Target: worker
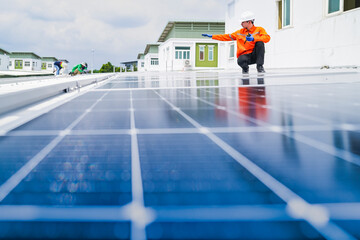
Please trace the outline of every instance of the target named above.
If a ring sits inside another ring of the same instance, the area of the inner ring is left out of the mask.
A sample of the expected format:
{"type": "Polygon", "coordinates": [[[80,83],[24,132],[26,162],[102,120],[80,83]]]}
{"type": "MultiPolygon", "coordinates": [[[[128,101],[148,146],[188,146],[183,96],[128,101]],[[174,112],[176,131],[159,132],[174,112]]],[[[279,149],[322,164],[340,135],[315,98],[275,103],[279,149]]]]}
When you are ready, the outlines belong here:
{"type": "Polygon", "coordinates": [[[54,63],[54,75],[56,76],[60,75],[60,70],[62,75],[64,71],[67,67],[67,63],[62,61],[57,61],[55,62],[54,63]]]}
{"type": "Polygon", "coordinates": [[[249,74],[249,65],[257,63],[257,69],[258,73],[266,73],[263,66],[264,62],[265,47],[264,43],[270,42],[270,36],[266,32],[264,28],[254,26],[255,14],[250,11],[245,11],[247,12],[242,13],[240,20],[242,29],[230,34],[213,35],[209,34],[202,34],[202,36],[209,37],[216,40],[225,41],[237,41],[237,61],[238,65],[242,68],[242,74],[249,74]]]}
{"type": "Polygon", "coordinates": [[[82,62],[84,63],[79,64],[74,67],[73,68],[71,73],[69,74],[74,75],[75,75],[84,73],[88,66],[86,62],[82,62]]]}

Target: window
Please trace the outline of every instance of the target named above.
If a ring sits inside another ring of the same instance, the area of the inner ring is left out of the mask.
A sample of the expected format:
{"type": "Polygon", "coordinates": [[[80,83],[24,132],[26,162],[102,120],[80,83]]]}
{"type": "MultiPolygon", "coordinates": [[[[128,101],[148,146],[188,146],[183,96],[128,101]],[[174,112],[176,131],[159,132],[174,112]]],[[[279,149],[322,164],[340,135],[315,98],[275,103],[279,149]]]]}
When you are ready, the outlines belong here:
{"type": "Polygon", "coordinates": [[[340,11],[340,0],[328,0],[328,14],[340,11]]]}
{"type": "Polygon", "coordinates": [[[209,45],[208,48],[208,54],[209,52],[208,57],[208,61],[214,61],[214,46],[209,45]]]}
{"type": "Polygon", "coordinates": [[[41,69],[44,69],[42,70],[46,69],[46,63],[42,63],[41,69]]]}
{"type": "Polygon", "coordinates": [[[200,45],[199,48],[199,59],[200,61],[204,61],[205,59],[205,46],[204,45],[200,45]]]}
{"type": "Polygon", "coordinates": [[[292,8],[292,0],[281,0],[277,2],[278,20],[278,29],[281,29],[285,27],[291,26],[292,22],[291,10],[292,8]]]}
{"type": "Polygon", "coordinates": [[[25,61],[24,65],[25,67],[29,67],[30,66],[30,62],[29,61],[25,61]]]}
{"type": "Polygon", "coordinates": [[[151,58],[151,65],[159,65],[158,58],[151,58]]]}
{"type": "Polygon", "coordinates": [[[48,64],[48,68],[52,68],[52,64],[50,64],[52,63],[48,64]]]}
{"type": "Polygon", "coordinates": [[[21,60],[15,60],[15,69],[22,69],[23,67],[23,61],[21,60]]]}
{"type": "Polygon", "coordinates": [[[234,58],[235,56],[235,46],[233,42],[231,45],[230,43],[229,54],[229,58],[234,58]]]}
{"type": "Polygon", "coordinates": [[[326,10],[328,15],[329,14],[338,13],[344,11],[348,11],[360,7],[360,0],[327,0],[327,5],[326,10]]]}
{"type": "Polygon", "coordinates": [[[351,9],[359,8],[360,6],[360,0],[344,0],[344,11],[353,10],[351,9]]]}
{"type": "Polygon", "coordinates": [[[175,47],[175,59],[190,59],[190,47],[175,47]]]}
{"type": "Polygon", "coordinates": [[[144,62],[141,62],[141,66],[143,69],[144,66],[144,62]]]}
{"type": "Polygon", "coordinates": [[[9,61],[9,66],[12,66],[12,61],[9,61]]]}

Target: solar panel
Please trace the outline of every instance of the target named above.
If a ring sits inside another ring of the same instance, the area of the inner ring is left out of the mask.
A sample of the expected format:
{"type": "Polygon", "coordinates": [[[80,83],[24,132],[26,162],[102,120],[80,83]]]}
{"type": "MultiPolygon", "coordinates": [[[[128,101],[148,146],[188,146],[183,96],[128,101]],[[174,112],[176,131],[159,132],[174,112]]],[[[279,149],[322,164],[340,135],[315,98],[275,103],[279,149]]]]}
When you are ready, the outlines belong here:
{"type": "Polygon", "coordinates": [[[327,74],[323,72],[299,73],[277,73],[243,78],[235,71],[209,71],[203,72],[141,73],[123,73],[16,128],[0,137],[0,239],[303,239],[360,239],[360,127],[359,74],[355,72],[338,72],[327,74]]]}

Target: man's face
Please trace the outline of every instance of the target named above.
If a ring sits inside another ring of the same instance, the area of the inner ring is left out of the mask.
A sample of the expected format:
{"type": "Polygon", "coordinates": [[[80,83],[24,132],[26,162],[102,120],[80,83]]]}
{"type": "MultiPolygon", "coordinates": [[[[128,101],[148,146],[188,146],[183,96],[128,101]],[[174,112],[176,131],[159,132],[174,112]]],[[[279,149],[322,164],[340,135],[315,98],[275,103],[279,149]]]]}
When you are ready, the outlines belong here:
{"type": "Polygon", "coordinates": [[[249,26],[249,22],[251,21],[245,21],[241,23],[241,25],[243,28],[247,28],[249,26]]]}

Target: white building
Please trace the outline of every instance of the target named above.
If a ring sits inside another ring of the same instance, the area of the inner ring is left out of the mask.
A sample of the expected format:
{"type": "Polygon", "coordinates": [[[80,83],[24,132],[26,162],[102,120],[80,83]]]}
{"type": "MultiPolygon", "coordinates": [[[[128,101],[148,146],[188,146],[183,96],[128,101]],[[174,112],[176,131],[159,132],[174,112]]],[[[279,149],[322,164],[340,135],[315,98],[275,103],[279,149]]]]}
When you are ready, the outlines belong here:
{"type": "Polygon", "coordinates": [[[139,72],[141,72],[145,71],[145,66],[144,55],[143,53],[139,53],[137,57],[137,67],[139,72]]]}
{"type": "Polygon", "coordinates": [[[9,66],[10,56],[9,58],[10,53],[0,48],[0,70],[4,71],[5,70],[9,70],[9,66]]]}
{"type": "Polygon", "coordinates": [[[160,43],[159,50],[159,67],[160,71],[171,71],[195,69],[201,69],[222,68],[226,67],[224,61],[226,53],[226,43],[220,43],[216,42],[210,38],[200,36],[202,33],[213,34],[225,34],[225,23],[216,21],[210,22],[174,21],[170,21],[164,29],[158,41],[160,43]]]}
{"type": "Polygon", "coordinates": [[[147,44],[147,45],[144,52],[144,71],[159,71],[159,57],[158,50],[159,44],[147,44]]]}
{"type": "Polygon", "coordinates": [[[51,72],[53,72],[54,68],[54,62],[58,61],[58,59],[54,57],[42,57],[41,60],[42,61],[41,68],[42,71],[51,72]]]}
{"type": "MultiPolygon", "coordinates": [[[[256,0],[249,1],[240,0],[231,0],[228,4],[226,15],[226,33],[231,33],[241,28],[239,20],[241,13],[247,10],[253,11],[256,15],[255,26],[260,26],[264,28],[271,37],[270,43],[265,44],[266,51],[265,62],[265,67],[282,68],[315,67],[330,66],[330,67],[341,66],[360,66],[360,1],[356,0],[256,0]]],[[[228,58],[227,68],[238,68],[235,57],[232,61],[228,58]]],[[[230,47],[232,43],[227,43],[227,51],[230,51],[230,47]]]]}
{"type": "Polygon", "coordinates": [[[33,71],[41,71],[41,66],[42,62],[41,57],[31,52],[12,52],[10,55],[9,69],[12,70],[33,71]]]}

